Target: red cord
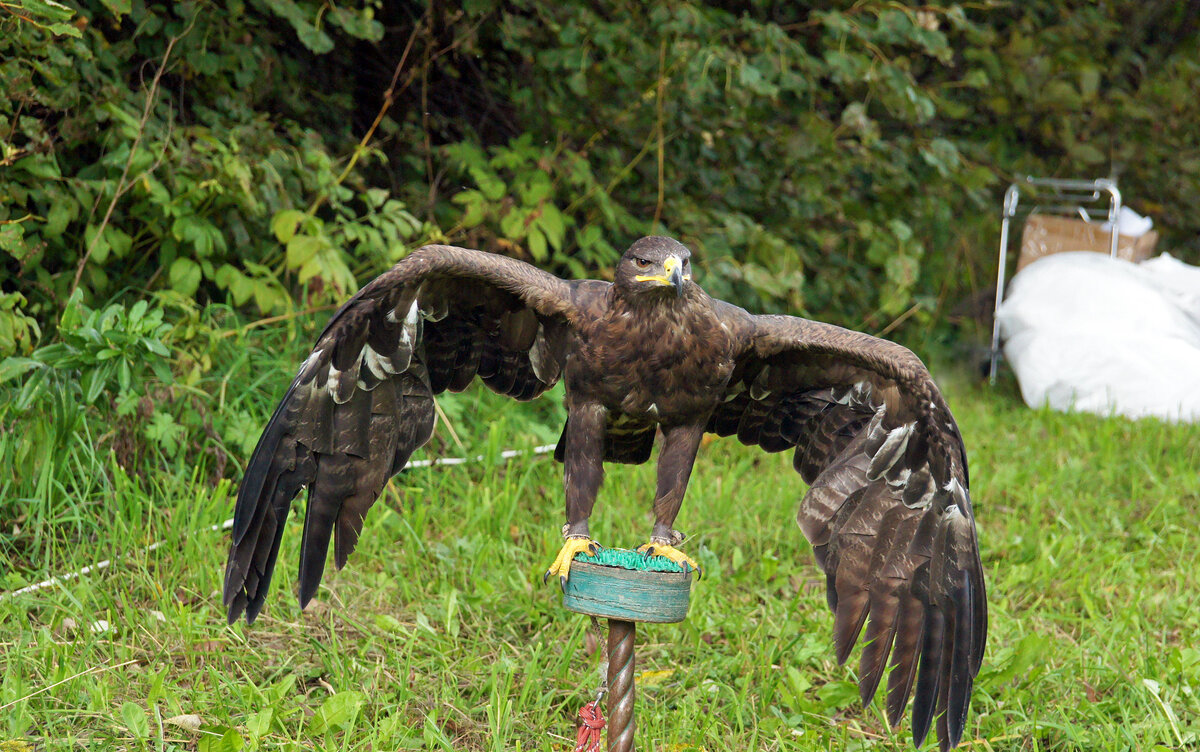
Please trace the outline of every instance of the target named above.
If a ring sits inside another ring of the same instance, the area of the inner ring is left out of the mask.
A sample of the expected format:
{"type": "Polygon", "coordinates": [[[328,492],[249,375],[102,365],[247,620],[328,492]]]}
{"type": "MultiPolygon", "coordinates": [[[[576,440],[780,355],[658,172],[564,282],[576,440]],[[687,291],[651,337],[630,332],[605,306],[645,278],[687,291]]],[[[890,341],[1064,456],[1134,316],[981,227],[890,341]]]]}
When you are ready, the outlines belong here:
{"type": "Polygon", "coordinates": [[[588,703],[580,709],[579,714],[580,721],[577,734],[577,741],[574,752],[600,752],[602,733],[605,722],[597,700],[588,703]]]}

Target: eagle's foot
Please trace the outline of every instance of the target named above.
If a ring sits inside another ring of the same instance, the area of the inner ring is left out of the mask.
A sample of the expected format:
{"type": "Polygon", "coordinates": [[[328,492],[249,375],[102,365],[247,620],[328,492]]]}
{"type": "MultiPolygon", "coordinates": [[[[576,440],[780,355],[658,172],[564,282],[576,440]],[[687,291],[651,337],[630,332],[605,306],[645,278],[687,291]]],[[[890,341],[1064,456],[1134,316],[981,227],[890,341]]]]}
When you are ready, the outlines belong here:
{"type": "Polygon", "coordinates": [[[652,538],[649,542],[639,547],[637,551],[647,557],[654,556],[661,556],[683,566],[686,571],[695,570],[701,579],[703,575],[703,570],[697,561],[672,545],[652,538]]]}
{"type": "Polygon", "coordinates": [[[565,588],[567,582],[572,561],[578,553],[586,553],[593,556],[601,549],[600,545],[587,536],[568,536],[558,554],[554,562],[544,575],[543,580],[544,584],[551,576],[555,575],[559,576],[560,587],[565,588]]]}

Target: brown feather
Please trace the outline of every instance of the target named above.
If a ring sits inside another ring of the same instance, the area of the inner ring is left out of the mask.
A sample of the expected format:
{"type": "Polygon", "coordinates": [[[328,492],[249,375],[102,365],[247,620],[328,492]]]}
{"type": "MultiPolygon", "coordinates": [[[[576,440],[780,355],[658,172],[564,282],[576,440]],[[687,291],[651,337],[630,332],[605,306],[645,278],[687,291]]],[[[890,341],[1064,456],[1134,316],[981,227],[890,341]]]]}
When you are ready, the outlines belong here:
{"type": "Polygon", "coordinates": [[[937,713],[939,744],[952,747],[962,736],[973,679],[979,668],[986,617],[982,575],[966,489],[965,453],[954,421],[919,359],[899,346],[847,330],[788,317],[754,316],[755,348],[737,363],[728,393],[732,398],[717,405],[708,428],[773,451],[795,445],[794,466],[810,486],[796,517],[827,577],[827,599],[834,614],[835,655],[844,662],[861,632],[865,643],[860,662],[860,694],[865,704],[873,697],[889,665],[887,708],[890,723],[898,723],[910,696],[914,696],[912,729],[918,740],[931,728],[937,713]],[[940,490],[954,480],[962,496],[940,490]],[[946,518],[954,521],[949,530],[938,527],[946,518]],[[956,516],[943,512],[952,507],[962,513],[956,516]]]}
{"type": "Polygon", "coordinates": [[[664,437],[654,507],[656,540],[671,540],[703,428],[773,452],[794,448],[793,466],[809,486],[796,518],[826,576],[827,601],[834,614],[834,654],[845,662],[862,636],[859,693],[869,703],[890,665],[886,703],[889,722],[896,724],[912,695],[912,727],[918,742],[934,726],[943,749],[957,744],[964,732],[973,681],[981,665],[987,629],[986,596],[969,495],[965,448],[951,413],[920,359],[902,346],[845,329],[787,316],[756,316],[711,298],[685,276],[690,252],[675,240],[651,237],[635,242],[615,267],[613,284],[588,280],[568,283],[510,258],[444,246],[420,248],[362,289],[332,317],[265,430],[239,490],[224,596],[230,617],[258,615],[270,581],[291,500],[302,487],[310,488],[300,566],[300,599],[307,602],[319,586],[332,534],[335,564],[342,566],[358,541],[368,509],[390,478],[432,434],[435,394],[465,388],[476,378],[498,393],[521,400],[534,398],[564,378],[568,417],[555,455],[564,461],[568,530],[584,535],[606,461],[645,462],[660,428],[664,437]]]}
{"type": "Polygon", "coordinates": [[[290,502],[303,486],[309,489],[299,572],[301,604],[313,597],[323,575],[330,536],[335,536],[334,563],[342,567],[358,540],[365,515],[385,484],[430,437],[434,422],[433,395],[451,385],[461,388],[473,375],[485,346],[501,353],[501,367],[492,383],[529,399],[552,386],[566,357],[564,329],[577,315],[567,283],[532,267],[500,256],[446,247],[431,247],[415,252],[362,289],[332,317],[271,420],[251,458],[238,496],[233,538],[226,570],[224,600],[231,621],[244,613],[251,623],[261,610],[272,575],[290,502]],[[528,351],[537,343],[541,372],[551,375],[549,383],[537,379],[528,351]],[[410,309],[419,298],[420,317],[409,318],[410,309]]]}

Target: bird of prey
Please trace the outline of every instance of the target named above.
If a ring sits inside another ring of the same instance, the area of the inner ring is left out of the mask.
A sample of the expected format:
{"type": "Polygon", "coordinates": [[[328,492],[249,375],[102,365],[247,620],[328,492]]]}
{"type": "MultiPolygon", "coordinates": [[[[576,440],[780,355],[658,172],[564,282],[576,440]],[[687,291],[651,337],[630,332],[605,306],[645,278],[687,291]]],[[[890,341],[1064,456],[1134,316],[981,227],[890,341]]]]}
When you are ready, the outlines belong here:
{"type": "Polygon", "coordinates": [[[477,378],[497,393],[530,401],[564,378],[567,418],[555,455],[564,465],[566,518],[563,547],[547,574],[566,579],[576,553],[595,550],[588,525],[607,462],[644,463],[660,431],[653,527],[642,551],[697,566],[679,547],[685,537],[673,528],[704,432],[733,436],[771,452],[794,449],[794,467],[809,486],[797,518],[826,577],[837,659],[844,663],[866,625],[858,675],[862,701],[869,703],[890,663],[886,694],[888,721],[897,726],[912,695],[913,735],[919,747],[934,722],[943,750],[960,742],[986,639],[986,604],[962,438],[946,404],[920,359],[903,346],[842,328],[790,316],[756,315],[707,295],[692,278],[689,249],[669,237],[644,237],[622,255],[612,281],[567,281],[506,256],[447,246],[427,246],[415,251],[359,291],[333,315],[264,430],[239,489],[223,592],[229,620],[254,620],[263,606],[292,499],[302,487],[309,489],[299,567],[299,600],[305,606],[319,587],[332,534],[335,564],[341,568],[356,544],[367,510],[414,451],[429,440],[435,423],[434,395],[464,389],[477,378]]]}

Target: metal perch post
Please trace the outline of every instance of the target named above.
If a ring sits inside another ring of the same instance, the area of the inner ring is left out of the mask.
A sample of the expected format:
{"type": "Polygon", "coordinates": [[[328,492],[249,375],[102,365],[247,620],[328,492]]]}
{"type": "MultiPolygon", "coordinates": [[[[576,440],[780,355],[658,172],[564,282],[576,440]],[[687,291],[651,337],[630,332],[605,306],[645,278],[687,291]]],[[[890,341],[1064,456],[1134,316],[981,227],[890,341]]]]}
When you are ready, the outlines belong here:
{"type": "MultiPolygon", "coordinates": [[[[690,596],[691,573],[682,571],[652,571],[594,563],[579,557],[573,564],[563,597],[563,607],[576,612],[608,619],[608,721],[607,752],[633,752],[636,725],[635,708],[636,622],[674,623],[686,618],[690,596]]],[[[635,562],[635,558],[625,557],[625,562],[635,562]]]]}
{"type": "Polygon", "coordinates": [[[609,663],[607,677],[608,689],[608,752],[631,752],[634,748],[634,738],[636,723],[634,711],[635,695],[635,648],[636,622],[619,619],[609,619],[608,646],[609,663]]]}

